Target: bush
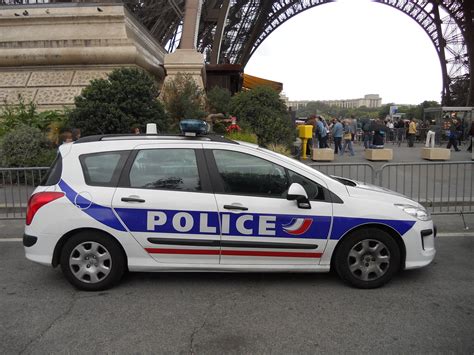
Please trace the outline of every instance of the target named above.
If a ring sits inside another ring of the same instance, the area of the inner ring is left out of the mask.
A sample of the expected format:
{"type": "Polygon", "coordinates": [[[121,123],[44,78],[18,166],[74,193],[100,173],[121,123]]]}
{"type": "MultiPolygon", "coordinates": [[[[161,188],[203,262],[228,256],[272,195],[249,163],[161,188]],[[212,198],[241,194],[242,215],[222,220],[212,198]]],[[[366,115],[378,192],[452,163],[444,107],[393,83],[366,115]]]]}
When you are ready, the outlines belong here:
{"type": "Polygon", "coordinates": [[[284,155],[288,157],[292,157],[291,152],[291,150],[288,146],[280,144],[273,144],[273,143],[268,146],[268,149],[277,153],[284,155]]]}
{"type": "Polygon", "coordinates": [[[231,111],[233,115],[237,116],[239,126],[245,130],[249,128],[257,135],[259,145],[266,146],[272,143],[290,144],[294,138],[294,132],[290,118],[284,103],[279,97],[277,92],[270,88],[262,86],[251,90],[238,93],[232,98],[231,107],[231,111]]]}
{"type": "Polygon", "coordinates": [[[56,154],[56,150],[51,145],[51,144],[42,132],[38,128],[26,126],[20,126],[15,129],[5,134],[1,142],[1,155],[3,158],[2,165],[9,167],[22,167],[45,166],[49,166],[52,162],[56,154]]]}
{"type": "Polygon", "coordinates": [[[226,126],[223,122],[217,121],[213,124],[212,129],[214,133],[223,135],[227,133],[226,126]]]}
{"type": "Polygon", "coordinates": [[[156,123],[159,131],[166,131],[170,125],[162,105],[156,98],[158,94],[158,90],[153,79],[142,70],[134,68],[121,68],[110,73],[107,80],[103,79],[94,80],[82,91],[81,95],[75,98],[75,108],[69,114],[70,121],[68,125],[81,129],[82,136],[97,134],[124,133],[130,133],[132,126],[137,125],[143,130],[147,123],[156,123]]]}
{"type": "Polygon", "coordinates": [[[231,99],[231,94],[229,90],[216,86],[209,90],[207,94],[208,106],[210,113],[220,113],[227,114],[229,111],[231,99]]]}
{"type": "Polygon", "coordinates": [[[33,102],[25,103],[21,96],[19,96],[19,101],[18,105],[13,105],[5,102],[3,107],[0,110],[0,137],[18,127],[23,125],[37,128],[44,132],[50,129],[50,125],[61,126],[65,123],[66,117],[64,113],[59,111],[49,111],[37,112],[37,107],[33,102]]]}
{"type": "Polygon", "coordinates": [[[189,74],[178,73],[175,78],[163,85],[161,96],[167,113],[168,113],[172,120],[172,128],[177,129],[180,120],[186,118],[201,119],[205,117],[206,113],[204,109],[204,93],[189,74]]]}
{"type": "Polygon", "coordinates": [[[227,134],[226,137],[232,140],[241,141],[256,144],[258,144],[258,139],[256,135],[252,133],[244,132],[235,132],[230,133],[227,134]]]}

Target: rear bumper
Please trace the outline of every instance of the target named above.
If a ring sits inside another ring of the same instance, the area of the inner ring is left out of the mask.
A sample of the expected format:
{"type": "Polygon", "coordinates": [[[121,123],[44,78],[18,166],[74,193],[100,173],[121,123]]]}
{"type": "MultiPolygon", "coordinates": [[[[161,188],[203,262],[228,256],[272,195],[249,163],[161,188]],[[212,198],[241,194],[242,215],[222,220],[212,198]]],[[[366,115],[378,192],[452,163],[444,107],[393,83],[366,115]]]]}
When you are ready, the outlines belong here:
{"type": "Polygon", "coordinates": [[[26,247],[30,247],[34,245],[37,241],[38,239],[37,237],[25,234],[23,236],[23,245],[26,247]]]}

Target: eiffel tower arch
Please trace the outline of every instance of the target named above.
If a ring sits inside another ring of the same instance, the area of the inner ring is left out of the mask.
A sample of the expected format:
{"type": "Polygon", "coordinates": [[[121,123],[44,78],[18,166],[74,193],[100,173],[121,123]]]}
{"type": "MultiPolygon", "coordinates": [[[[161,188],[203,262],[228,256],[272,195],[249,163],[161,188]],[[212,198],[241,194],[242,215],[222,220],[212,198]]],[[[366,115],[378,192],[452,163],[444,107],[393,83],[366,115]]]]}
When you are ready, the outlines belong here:
{"type": "MultiPolygon", "coordinates": [[[[181,40],[190,38],[189,34],[183,36],[183,27],[186,3],[200,4],[199,18],[191,36],[196,42],[196,49],[205,55],[206,63],[211,64],[227,63],[245,66],[256,50],[270,34],[285,22],[306,10],[329,3],[336,0],[277,0],[273,1],[259,0],[125,0],[121,1],[147,30],[149,35],[169,53],[174,52],[180,45],[181,40]]],[[[383,4],[403,13],[411,18],[424,30],[436,49],[441,68],[443,81],[441,99],[443,105],[453,104],[453,86],[460,84],[466,85],[468,93],[466,101],[458,104],[474,107],[474,78],[471,74],[474,70],[474,2],[470,0],[372,0],[373,2],[383,4]]],[[[0,5],[17,5],[30,6],[35,2],[43,4],[51,2],[70,2],[66,0],[0,0],[0,5]]],[[[80,1],[84,3],[98,3],[98,1],[80,1]]],[[[109,3],[118,3],[114,0],[105,0],[109,3]]]]}

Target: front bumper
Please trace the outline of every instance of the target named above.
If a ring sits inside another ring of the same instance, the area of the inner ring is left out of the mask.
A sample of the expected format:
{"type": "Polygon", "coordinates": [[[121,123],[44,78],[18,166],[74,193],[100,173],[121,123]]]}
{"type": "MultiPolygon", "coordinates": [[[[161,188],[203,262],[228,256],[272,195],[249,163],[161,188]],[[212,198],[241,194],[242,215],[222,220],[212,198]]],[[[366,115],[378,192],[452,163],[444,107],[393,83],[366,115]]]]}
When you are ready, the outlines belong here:
{"type": "Polygon", "coordinates": [[[416,223],[402,238],[405,244],[406,250],[405,269],[412,269],[424,267],[432,262],[436,254],[435,243],[435,238],[437,230],[432,221],[417,221],[416,223]]]}

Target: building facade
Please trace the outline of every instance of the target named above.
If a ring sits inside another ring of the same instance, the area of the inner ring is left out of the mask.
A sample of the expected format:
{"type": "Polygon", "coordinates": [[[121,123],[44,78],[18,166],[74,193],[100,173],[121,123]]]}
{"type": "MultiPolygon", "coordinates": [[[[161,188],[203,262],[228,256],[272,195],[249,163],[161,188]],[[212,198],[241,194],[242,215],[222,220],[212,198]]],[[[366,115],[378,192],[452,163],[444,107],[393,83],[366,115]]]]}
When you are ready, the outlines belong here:
{"type": "MultiPolygon", "coordinates": [[[[382,98],[377,94],[368,94],[361,98],[355,99],[333,100],[316,100],[333,107],[346,108],[358,108],[364,106],[370,108],[377,108],[381,107],[382,103],[382,98]]],[[[295,110],[306,107],[307,104],[312,101],[317,101],[315,100],[299,100],[297,101],[288,101],[287,105],[295,110]]]]}

